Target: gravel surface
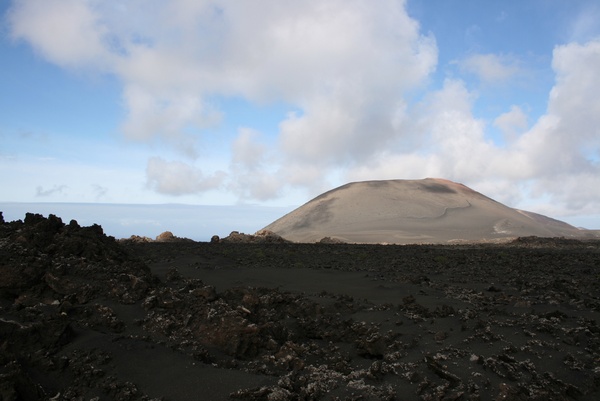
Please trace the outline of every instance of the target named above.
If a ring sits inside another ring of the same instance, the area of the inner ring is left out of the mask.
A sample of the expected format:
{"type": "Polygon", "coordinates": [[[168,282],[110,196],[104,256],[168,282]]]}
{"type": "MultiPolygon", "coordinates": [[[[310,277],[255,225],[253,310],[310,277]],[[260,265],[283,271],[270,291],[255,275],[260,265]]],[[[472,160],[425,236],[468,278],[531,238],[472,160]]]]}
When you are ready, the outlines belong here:
{"type": "Polygon", "coordinates": [[[558,239],[520,238],[506,244],[389,246],[375,245],[262,243],[199,243],[170,237],[167,242],[117,241],[104,235],[100,226],[81,227],[73,221],[66,225],[58,218],[28,214],[23,221],[0,223],[0,400],[532,400],[600,400],[600,242],[558,239]]]}

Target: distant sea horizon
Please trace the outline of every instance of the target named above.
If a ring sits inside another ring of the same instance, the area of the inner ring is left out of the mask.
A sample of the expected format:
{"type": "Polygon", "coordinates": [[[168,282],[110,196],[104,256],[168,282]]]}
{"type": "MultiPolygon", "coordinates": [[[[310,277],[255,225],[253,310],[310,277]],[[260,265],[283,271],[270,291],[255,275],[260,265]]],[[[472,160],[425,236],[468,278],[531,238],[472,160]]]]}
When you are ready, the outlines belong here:
{"type": "MultiPolygon", "coordinates": [[[[153,238],[168,230],[178,237],[187,238],[197,241],[209,241],[214,234],[223,237],[234,231],[252,234],[297,208],[299,206],[267,206],[243,204],[239,205],[197,205],[172,203],[166,204],[81,203],[52,202],[0,202],[0,209],[5,221],[23,220],[26,213],[37,213],[47,217],[50,213],[60,217],[65,224],[75,219],[81,226],[101,225],[105,234],[117,238],[128,238],[135,235],[153,238]]],[[[565,218],[549,216],[587,230],[600,231],[600,215],[565,218]]]]}
{"type": "Polygon", "coordinates": [[[23,220],[27,213],[37,213],[46,217],[50,214],[60,217],[65,224],[75,219],[81,226],[101,225],[105,234],[117,238],[128,238],[133,235],[143,236],[153,238],[166,231],[172,232],[174,236],[187,238],[197,241],[209,241],[213,235],[228,236],[232,230],[252,234],[296,208],[295,206],[225,205],[156,204],[83,203],[37,202],[0,202],[0,209],[6,222],[23,220]]]}

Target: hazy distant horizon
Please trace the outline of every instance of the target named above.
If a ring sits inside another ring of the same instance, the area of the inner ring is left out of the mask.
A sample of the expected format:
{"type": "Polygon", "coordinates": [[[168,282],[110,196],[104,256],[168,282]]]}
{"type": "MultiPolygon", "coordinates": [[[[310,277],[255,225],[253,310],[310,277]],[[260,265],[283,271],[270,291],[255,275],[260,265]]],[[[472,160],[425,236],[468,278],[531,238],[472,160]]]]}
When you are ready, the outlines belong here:
{"type": "Polygon", "coordinates": [[[5,221],[23,220],[27,212],[45,215],[54,214],[67,224],[74,219],[82,226],[101,225],[105,233],[118,239],[136,235],[154,238],[164,231],[171,231],[175,236],[188,238],[198,241],[209,241],[212,235],[227,236],[232,230],[252,234],[295,208],[295,206],[285,207],[274,207],[254,205],[197,205],[175,204],[120,204],[98,203],[54,203],[0,202],[0,208],[5,221]]]}
{"type": "MultiPolygon", "coordinates": [[[[61,218],[66,225],[72,218],[82,226],[101,225],[105,233],[118,239],[136,235],[154,238],[164,231],[171,231],[175,236],[189,238],[196,241],[209,241],[213,235],[226,236],[232,231],[236,231],[252,234],[300,206],[283,207],[254,205],[196,205],[172,203],[168,204],[140,204],[33,202],[0,202],[0,209],[6,221],[23,220],[27,212],[45,215],[53,214],[61,218]]],[[[579,216],[547,216],[568,223],[576,227],[594,230],[600,229],[600,216],[593,216],[583,221],[579,216]]]]}

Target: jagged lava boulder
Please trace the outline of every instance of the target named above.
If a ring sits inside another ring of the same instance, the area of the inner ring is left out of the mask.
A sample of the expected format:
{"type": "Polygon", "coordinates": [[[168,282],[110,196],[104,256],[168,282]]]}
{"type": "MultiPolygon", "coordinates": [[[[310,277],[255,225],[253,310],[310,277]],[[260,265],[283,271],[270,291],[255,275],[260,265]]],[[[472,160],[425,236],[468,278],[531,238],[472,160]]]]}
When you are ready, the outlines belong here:
{"type": "Polygon", "coordinates": [[[213,236],[210,242],[217,243],[219,242],[224,243],[286,243],[291,242],[281,236],[269,230],[262,229],[256,232],[254,235],[250,234],[241,233],[237,231],[231,232],[229,236],[222,238],[218,238],[218,236],[213,236]]]}
{"type": "Polygon", "coordinates": [[[101,226],[95,224],[89,227],[81,227],[74,219],[65,225],[60,218],[51,214],[46,218],[38,214],[27,213],[24,220],[0,224],[0,297],[8,300],[18,298],[24,301],[28,298],[38,298],[42,295],[49,299],[57,300],[68,297],[71,302],[84,303],[98,294],[106,294],[123,303],[135,302],[144,296],[149,284],[155,280],[147,266],[122,248],[114,238],[105,235],[101,226]]]}

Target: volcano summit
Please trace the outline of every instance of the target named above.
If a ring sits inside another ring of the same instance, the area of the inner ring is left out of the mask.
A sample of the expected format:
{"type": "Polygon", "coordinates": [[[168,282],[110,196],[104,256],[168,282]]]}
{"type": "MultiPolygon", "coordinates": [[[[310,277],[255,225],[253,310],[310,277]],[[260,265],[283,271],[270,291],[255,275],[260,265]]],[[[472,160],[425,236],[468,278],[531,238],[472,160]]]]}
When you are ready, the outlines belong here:
{"type": "Polygon", "coordinates": [[[358,182],[350,183],[324,193],[264,228],[289,240],[297,242],[316,242],[326,237],[350,243],[389,243],[400,244],[419,243],[494,242],[522,236],[583,238],[596,236],[592,231],[582,230],[560,221],[542,215],[511,208],[461,184],[442,179],[429,178],[420,180],[391,180],[358,182]]]}

